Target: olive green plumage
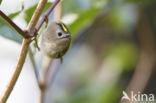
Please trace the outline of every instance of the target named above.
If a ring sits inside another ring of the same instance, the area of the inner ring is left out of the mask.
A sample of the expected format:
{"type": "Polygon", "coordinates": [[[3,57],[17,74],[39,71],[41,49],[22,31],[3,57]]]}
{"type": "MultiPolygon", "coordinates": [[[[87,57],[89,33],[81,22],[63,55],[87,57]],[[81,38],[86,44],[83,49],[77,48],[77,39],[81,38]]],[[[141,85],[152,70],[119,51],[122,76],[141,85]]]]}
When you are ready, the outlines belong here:
{"type": "Polygon", "coordinates": [[[66,25],[62,23],[59,23],[53,22],[49,24],[43,33],[40,38],[39,45],[41,52],[45,55],[51,58],[61,58],[67,51],[70,45],[71,39],[70,33],[66,25]]]}

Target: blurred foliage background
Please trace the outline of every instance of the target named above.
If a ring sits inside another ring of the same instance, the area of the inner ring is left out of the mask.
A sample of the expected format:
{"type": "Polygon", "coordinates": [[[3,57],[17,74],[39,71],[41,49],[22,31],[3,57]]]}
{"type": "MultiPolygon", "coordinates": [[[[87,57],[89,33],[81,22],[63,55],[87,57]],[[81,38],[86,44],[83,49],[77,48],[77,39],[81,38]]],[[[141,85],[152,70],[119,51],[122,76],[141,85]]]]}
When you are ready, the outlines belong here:
{"type": "MultiPolygon", "coordinates": [[[[63,0],[63,16],[62,21],[66,23],[68,26],[72,36],[72,44],[70,49],[66,55],[65,55],[63,64],[59,66],[59,68],[53,82],[55,83],[51,86],[47,92],[46,99],[48,103],[111,103],[115,103],[119,102],[122,96],[122,91],[125,90],[130,91],[134,90],[136,93],[140,91],[144,93],[151,93],[156,95],[156,84],[155,80],[156,76],[155,65],[155,47],[156,25],[156,12],[155,14],[156,6],[156,0],[63,0]]],[[[12,40],[18,43],[21,43],[21,37],[0,17],[0,35],[4,37],[12,40]]],[[[29,21],[36,7],[36,3],[26,8],[20,9],[13,13],[7,15],[12,19],[21,17],[26,25],[29,21]]],[[[44,11],[50,6],[51,2],[49,1],[44,11]]],[[[51,21],[52,19],[53,13],[50,17],[51,21]]]]}

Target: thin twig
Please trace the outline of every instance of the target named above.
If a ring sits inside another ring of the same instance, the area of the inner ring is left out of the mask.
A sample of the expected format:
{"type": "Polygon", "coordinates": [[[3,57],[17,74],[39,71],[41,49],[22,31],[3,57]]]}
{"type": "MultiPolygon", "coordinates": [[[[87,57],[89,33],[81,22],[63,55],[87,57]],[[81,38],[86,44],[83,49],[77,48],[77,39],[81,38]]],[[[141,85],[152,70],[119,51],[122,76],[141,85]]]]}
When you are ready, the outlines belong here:
{"type": "MultiPolygon", "coordinates": [[[[49,68],[51,64],[52,60],[52,59],[46,56],[43,58],[42,66],[43,74],[43,79],[44,81],[42,82],[46,83],[45,86],[49,85],[48,82],[49,84],[48,78],[49,77],[52,77],[48,75],[51,74],[51,75],[54,73],[49,73],[49,68]]],[[[59,2],[55,9],[54,10],[54,14],[57,14],[55,15],[54,16],[54,21],[56,21],[56,22],[61,20],[62,12],[62,2],[59,2]]],[[[50,12],[51,9],[51,7],[46,14],[50,14],[48,12],[50,12]]],[[[49,78],[50,79],[52,78],[49,78]]]]}
{"type": "Polygon", "coordinates": [[[40,80],[42,83],[42,85],[43,83],[46,88],[48,82],[47,79],[48,74],[47,76],[49,69],[49,68],[51,64],[52,59],[46,56],[44,56],[42,63],[42,77],[40,79],[42,80],[40,80]]]}
{"type": "Polygon", "coordinates": [[[59,2],[55,9],[54,10],[54,21],[59,22],[61,20],[62,16],[62,7],[63,9],[62,5],[63,6],[62,2],[59,2]]]}
{"type": "Polygon", "coordinates": [[[28,31],[32,37],[35,30],[35,27],[43,10],[47,2],[47,0],[40,0],[40,2],[39,2],[37,7],[35,11],[33,17],[32,15],[32,19],[31,19],[29,24],[28,27],[28,31]]]}
{"type": "Polygon", "coordinates": [[[23,38],[27,38],[31,37],[18,26],[6,15],[0,10],[0,16],[6,21],[7,21],[8,24],[12,26],[11,27],[15,29],[23,38]]]}
{"type": "MultiPolygon", "coordinates": [[[[35,37],[38,33],[37,34],[38,31],[41,27],[45,21],[45,20],[50,14],[54,9],[59,2],[61,0],[55,0],[49,8],[45,13],[41,20],[39,22],[35,29],[36,31],[35,30],[34,35],[35,37]]],[[[37,78],[39,78],[39,73],[37,72],[37,68],[33,68],[36,69],[35,72],[37,78]]],[[[33,59],[34,61],[34,57],[32,57],[33,59]]],[[[37,81],[39,81],[38,79],[37,81]]],[[[40,86],[39,85],[39,87],[40,87],[40,86]]]]}
{"type": "Polygon", "coordinates": [[[45,58],[43,60],[45,61],[41,61],[45,64],[42,64],[42,73],[41,71],[42,75],[40,76],[40,80],[39,84],[41,85],[39,85],[40,89],[40,103],[44,103],[44,98],[47,86],[47,80],[46,79],[48,70],[47,70],[49,67],[51,63],[51,59],[47,57],[43,57],[45,58]],[[47,68],[47,66],[48,66],[48,67],[47,68]]]}
{"type": "MultiPolygon", "coordinates": [[[[53,75],[53,74],[58,66],[52,66],[56,68],[51,68],[52,69],[54,70],[48,70],[50,69],[51,65],[52,59],[46,56],[43,58],[42,68],[43,72],[43,83],[46,83],[44,84],[46,88],[47,88],[49,84],[51,79],[52,79],[53,75]],[[51,72],[53,73],[50,73],[51,72]],[[49,78],[50,77],[52,78],[49,78]]],[[[59,2],[55,9],[54,10],[54,15],[55,13],[54,17],[54,21],[56,21],[56,22],[61,20],[62,12],[62,2],[59,2]]],[[[44,15],[49,15],[50,10],[51,12],[51,7],[46,14],[44,15]]],[[[61,63],[55,63],[59,65],[61,63]]],[[[57,1],[59,0],[55,0],[57,1]]],[[[59,62],[58,60],[57,62],[59,62]]],[[[54,63],[53,65],[55,65],[54,63]]]]}
{"type": "Polygon", "coordinates": [[[53,60],[52,65],[50,66],[47,78],[47,82],[48,86],[51,86],[53,83],[57,74],[59,71],[58,67],[61,63],[62,62],[58,59],[54,59],[56,60],[53,60]]]}
{"type": "MultiPolygon", "coordinates": [[[[36,27],[36,31],[37,33],[43,24],[45,20],[50,14],[56,6],[60,1],[61,0],[55,0],[49,8],[45,13],[40,22],[39,22],[36,27]]],[[[36,33],[35,34],[36,36],[36,33]]]]}
{"type": "MultiPolygon", "coordinates": [[[[37,33],[39,29],[40,29],[44,22],[47,16],[48,17],[52,11],[56,6],[60,0],[55,0],[54,4],[53,2],[52,4],[46,12],[42,18],[39,22],[35,29],[34,36],[37,36],[39,34],[37,33]]],[[[36,67],[34,68],[35,70],[35,76],[36,74],[37,81],[39,81],[39,77],[40,79],[39,74],[36,67]]],[[[34,58],[32,55],[31,60],[34,60],[34,58]]],[[[33,64],[33,61],[32,62],[33,64]]],[[[39,87],[40,87],[40,86],[39,85],[39,87]]]]}
{"type": "MultiPolygon", "coordinates": [[[[52,59],[48,57],[45,56],[43,59],[42,64],[42,72],[43,70],[42,74],[40,90],[41,94],[40,95],[40,103],[44,103],[44,99],[46,91],[51,82],[48,80],[54,79],[52,78],[55,74],[55,71],[56,69],[58,66],[54,66],[52,67],[57,67],[55,68],[51,68],[54,70],[49,70],[49,67],[50,69],[52,59]]],[[[57,19],[54,19],[54,21],[60,21],[62,13],[62,3],[58,1],[60,1],[61,0],[56,0],[52,5],[47,11],[44,15],[41,21],[37,27],[36,26],[36,30],[37,32],[47,17],[54,8],[56,5],[55,11],[54,9],[54,14],[57,14],[53,17],[57,19]],[[56,18],[57,16],[58,18],[56,18]],[[57,12],[59,13],[56,13],[57,12]]]]}
{"type": "Polygon", "coordinates": [[[45,91],[46,90],[42,89],[40,91],[40,99],[39,103],[44,103],[44,99],[45,95],[44,97],[45,93],[45,91]]]}
{"type": "MultiPolygon", "coordinates": [[[[31,38],[29,39],[24,39],[22,43],[22,47],[19,58],[16,65],[15,70],[11,79],[9,82],[9,83],[1,98],[0,99],[0,103],[6,103],[7,100],[10,94],[13,89],[16,82],[19,76],[22,69],[23,65],[25,61],[25,60],[28,50],[29,45],[31,41],[31,38]]],[[[24,34],[29,33],[28,37],[31,37],[32,37],[32,36],[34,33],[35,29],[35,25],[36,25],[39,18],[47,1],[48,0],[40,0],[39,4],[38,5],[36,10],[35,11],[34,15],[33,15],[31,20],[30,21],[29,26],[28,24],[28,28],[27,31],[29,32],[25,32],[22,30],[15,24],[9,19],[8,19],[6,15],[6,18],[4,14],[3,16],[4,13],[1,12],[2,16],[9,24],[15,28],[15,30],[18,30],[16,31],[23,35],[24,34]]],[[[51,14],[50,13],[60,0],[56,0],[50,8],[46,14],[47,15],[51,14]]],[[[39,30],[41,26],[44,23],[40,23],[39,28],[38,26],[38,30],[39,30]]],[[[43,18],[41,22],[44,22],[44,20],[43,18]]]]}
{"type": "MultiPolygon", "coordinates": [[[[4,93],[0,99],[0,103],[6,103],[7,100],[10,94],[13,89],[16,82],[19,76],[22,69],[23,65],[25,61],[28,50],[29,45],[31,41],[31,37],[30,39],[24,39],[23,38],[22,47],[19,58],[16,65],[15,70],[10,81],[9,82],[9,83],[5,91],[4,92],[4,93]]],[[[48,0],[41,0],[38,5],[36,10],[35,11],[35,12],[31,20],[30,21],[29,25],[28,26],[28,30],[30,34],[32,30],[33,32],[35,27],[35,26],[41,14],[41,12],[42,12],[45,5],[47,1],[48,0]]]]}
{"type": "MultiPolygon", "coordinates": [[[[53,84],[54,79],[58,70],[57,69],[61,62],[61,58],[60,60],[55,59],[54,61],[53,59],[53,62],[51,66],[47,66],[50,67],[46,75],[47,75],[45,79],[46,79],[47,83],[48,86],[52,84],[53,84]]],[[[59,22],[61,20],[62,16],[62,2],[59,2],[55,9],[54,10],[54,21],[59,22]]]]}
{"type": "MultiPolygon", "coordinates": [[[[39,83],[39,72],[35,63],[34,56],[34,55],[30,47],[29,48],[29,57],[33,67],[34,71],[37,81],[37,83],[39,83]]],[[[38,85],[39,85],[40,84],[38,84],[38,85]]]]}

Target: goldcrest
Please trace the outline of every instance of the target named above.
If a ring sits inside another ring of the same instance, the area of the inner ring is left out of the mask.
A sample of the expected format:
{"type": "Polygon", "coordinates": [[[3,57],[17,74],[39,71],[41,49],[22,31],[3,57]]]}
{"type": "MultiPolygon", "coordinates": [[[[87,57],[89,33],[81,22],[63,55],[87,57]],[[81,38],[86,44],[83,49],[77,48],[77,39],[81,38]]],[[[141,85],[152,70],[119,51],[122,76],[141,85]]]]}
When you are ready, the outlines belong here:
{"type": "Polygon", "coordinates": [[[52,22],[52,24],[51,22],[43,32],[43,34],[41,34],[39,44],[40,49],[43,54],[51,58],[62,58],[69,48],[71,42],[71,38],[69,30],[65,24],[61,22],[57,23],[58,22],[52,22]]]}

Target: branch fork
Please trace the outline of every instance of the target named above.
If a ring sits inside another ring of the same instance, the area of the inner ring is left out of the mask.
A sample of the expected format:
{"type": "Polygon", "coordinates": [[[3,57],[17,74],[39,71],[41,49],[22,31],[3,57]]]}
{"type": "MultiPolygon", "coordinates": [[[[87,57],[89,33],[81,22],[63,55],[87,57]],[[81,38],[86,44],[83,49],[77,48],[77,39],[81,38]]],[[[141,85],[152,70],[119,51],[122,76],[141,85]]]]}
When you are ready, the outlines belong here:
{"type": "MultiPolygon", "coordinates": [[[[23,30],[18,26],[7,16],[0,10],[0,16],[6,21],[7,21],[8,24],[16,30],[19,34],[20,35],[23,37],[22,45],[20,54],[16,65],[12,76],[9,82],[7,87],[6,88],[6,89],[0,98],[0,103],[6,103],[6,102],[12,91],[14,87],[19,76],[24,64],[29,48],[29,46],[32,40],[32,38],[36,37],[37,35],[38,30],[40,29],[45,20],[43,19],[39,22],[37,26],[36,25],[45,6],[47,2],[47,0],[40,0],[40,2],[39,2],[37,7],[34,13],[34,14],[31,19],[26,30],[23,30]]],[[[49,15],[60,1],[61,0],[55,0],[54,2],[46,12],[44,17],[43,18],[45,18],[49,16],[49,15]]]]}

